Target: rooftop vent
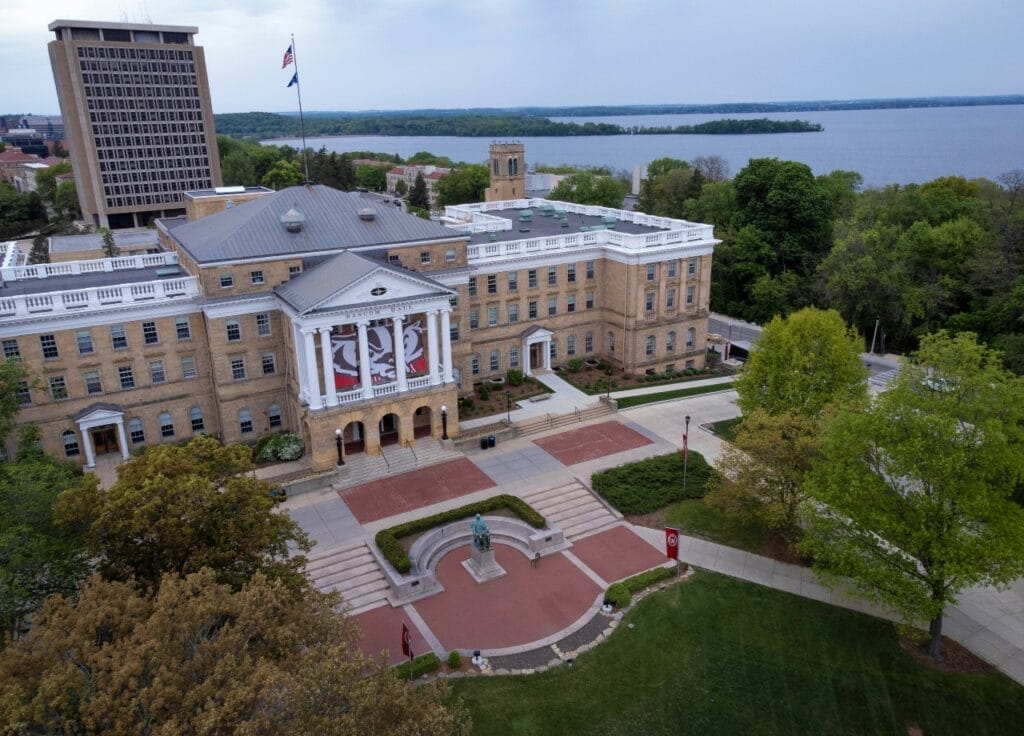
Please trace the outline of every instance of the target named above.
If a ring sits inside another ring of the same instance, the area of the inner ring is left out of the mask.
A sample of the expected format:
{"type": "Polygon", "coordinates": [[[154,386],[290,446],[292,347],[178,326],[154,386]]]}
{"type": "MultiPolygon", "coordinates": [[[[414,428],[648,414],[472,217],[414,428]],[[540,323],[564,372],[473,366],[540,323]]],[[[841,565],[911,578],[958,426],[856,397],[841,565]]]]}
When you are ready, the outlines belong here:
{"type": "Polygon", "coordinates": [[[373,221],[375,218],[375,210],[371,208],[362,208],[358,211],[358,215],[361,220],[368,221],[373,221]]]}
{"type": "Polygon", "coordinates": [[[281,215],[280,219],[287,232],[295,234],[301,232],[306,218],[294,207],[288,210],[285,214],[281,215]]]}
{"type": "Polygon", "coordinates": [[[496,233],[492,231],[493,232],[488,232],[488,237],[489,241],[493,242],[496,241],[497,237],[496,233]]]}

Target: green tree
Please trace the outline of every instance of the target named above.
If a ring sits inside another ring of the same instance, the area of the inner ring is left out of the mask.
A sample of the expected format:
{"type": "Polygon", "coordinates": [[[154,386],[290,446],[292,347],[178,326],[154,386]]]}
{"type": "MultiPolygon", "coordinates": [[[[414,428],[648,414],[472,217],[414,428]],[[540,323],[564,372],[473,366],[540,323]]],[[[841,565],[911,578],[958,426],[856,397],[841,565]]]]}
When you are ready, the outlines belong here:
{"type": "Polygon", "coordinates": [[[863,595],[893,607],[910,624],[929,621],[929,654],[940,659],[943,613],[966,587],[1005,584],[1024,573],[1024,510],[1011,499],[1024,471],[1024,384],[1001,368],[1000,355],[978,344],[974,335],[940,333],[922,338],[919,352],[903,369],[896,383],[865,410],[842,410],[825,434],[824,459],[810,472],[804,485],[810,501],[803,508],[808,525],[801,549],[815,557],[815,565],[828,580],[850,580],[863,595]]]}
{"type": "Polygon", "coordinates": [[[691,166],[695,171],[699,172],[705,181],[710,182],[718,182],[727,180],[729,177],[729,165],[720,155],[708,155],[706,156],[698,156],[691,161],[691,166]]]}
{"type": "Polygon", "coordinates": [[[109,228],[99,228],[102,235],[103,249],[105,257],[110,258],[118,257],[119,251],[113,233],[109,228]]]}
{"type": "Polygon", "coordinates": [[[23,364],[16,360],[3,360],[0,364],[0,445],[4,442],[13,425],[14,418],[20,408],[17,396],[21,384],[29,380],[29,376],[23,364]]]}
{"type": "Polygon", "coordinates": [[[60,520],[87,528],[86,541],[106,578],[118,580],[136,579],[143,587],[154,588],[164,573],[187,574],[208,566],[216,572],[219,580],[237,588],[259,571],[298,590],[307,585],[302,554],[292,556],[289,548],[307,552],[311,546],[307,537],[289,516],[274,512],[269,483],[253,478],[250,448],[244,445],[221,445],[217,439],[202,434],[184,445],[151,446],[119,467],[117,481],[106,492],[86,484],[63,495],[57,507],[60,520]]]}
{"type": "Polygon", "coordinates": [[[820,416],[828,406],[836,403],[859,402],[865,397],[867,372],[860,360],[861,339],[845,325],[837,311],[805,308],[784,319],[777,317],[765,326],[736,385],[739,396],[737,403],[745,416],[759,410],[773,416],[790,412],[812,417],[820,416]]]}
{"type": "Polygon", "coordinates": [[[355,173],[350,159],[344,155],[333,152],[328,152],[322,147],[318,152],[309,152],[310,177],[312,182],[347,191],[353,189],[355,185],[355,173]]]}
{"type": "Polygon", "coordinates": [[[221,165],[223,182],[225,186],[254,186],[261,180],[257,176],[253,158],[243,150],[237,150],[222,156],[221,165]]]}
{"type": "Polygon", "coordinates": [[[487,166],[472,164],[458,167],[437,183],[437,202],[440,207],[459,204],[480,202],[484,200],[486,190],[490,184],[490,174],[487,166]]]}
{"type": "Polygon", "coordinates": [[[394,670],[363,657],[356,647],[358,633],[348,618],[335,610],[339,599],[314,592],[297,597],[285,585],[258,575],[237,590],[219,582],[213,570],[202,570],[183,578],[165,575],[155,596],[123,583],[93,578],[75,601],[59,596],[50,600],[33,622],[32,632],[0,653],[0,718],[9,733],[134,734],[318,734],[345,736],[360,734],[437,736],[469,733],[468,714],[461,705],[451,703],[447,685],[412,686],[400,680],[394,670]]]}
{"type": "Polygon", "coordinates": [[[67,221],[81,217],[80,207],[76,185],[73,180],[62,181],[57,187],[54,199],[54,207],[60,219],[67,221]]]}
{"type": "Polygon", "coordinates": [[[548,198],[552,200],[604,206],[612,208],[621,208],[627,189],[625,183],[610,176],[601,176],[588,171],[583,171],[566,177],[549,193],[548,198]]]}
{"type": "Polygon", "coordinates": [[[299,165],[292,161],[287,161],[282,159],[277,161],[273,166],[261,179],[261,184],[272,189],[279,190],[302,183],[303,179],[303,174],[299,165]]]}
{"type": "Polygon", "coordinates": [[[421,171],[418,172],[408,198],[409,205],[421,209],[429,209],[429,196],[425,180],[421,171]]]}
{"type": "Polygon", "coordinates": [[[358,186],[367,189],[371,191],[382,192],[386,189],[386,175],[390,167],[367,164],[363,164],[356,167],[355,174],[355,181],[358,186]]]}
{"type": "Polygon", "coordinates": [[[399,179],[396,183],[395,188],[395,193],[402,197],[403,197],[407,194],[408,190],[406,183],[403,179],[399,179]]]}
{"type": "Polygon", "coordinates": [[[637,208],[647,213],[682,219],[685,215],[686,202],[700,196],[704,181],[703,176],[685,162],[672,159],[659,159],[648,166],[648,177],[642,184],[637,208]],[[651,174],[652,170],[659,170],[663,173],[651,174]],[[674,168],[665,168],[674,164],[674,168]]]}
{"type": "Polygon", "coordinates": [[[35,177],[36,185],[36,191],[42,201],[47,204],[54,205],[57,188],[56,177],[61,174],[71,173],[72,169],[71,163],[66,160],[40,171],[35,177]]]}

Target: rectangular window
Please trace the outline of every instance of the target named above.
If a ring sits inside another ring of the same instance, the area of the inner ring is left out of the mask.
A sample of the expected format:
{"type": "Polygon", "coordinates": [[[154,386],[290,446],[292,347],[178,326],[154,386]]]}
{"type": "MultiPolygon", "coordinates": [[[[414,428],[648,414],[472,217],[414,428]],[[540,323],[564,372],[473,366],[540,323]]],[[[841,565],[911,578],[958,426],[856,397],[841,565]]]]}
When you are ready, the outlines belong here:
{"type": "Polygon", "coordinates": [[[692,275],[696,273],[697,263],[697,258],[689,258],[687,268],[687,274],[692,275]]]}
{"type": "Polygon", "coordinates": [[[494,350],[490,352],[490,357],[489,366],[491,372],[497,372],[500,368],[500,356],[498,350],[494,350]]]}
{"type": "Polygon", "coordinates": [[[55,359],[59,357],[59,354],[55,337],[53,334],[39,336],[40,342],[44,359],[55,359]]]}
{"type": "Polygon", "coordinates": [[[110,325],[110,332],[113,349],[124,349],[128,347],[125,328],[123,324],[110,325]]]}
{"type": "Polygon", "coordinates": [[[518,303],[508,303],[508,320],[510,324],[518,323],[518,303]]]}
{"type": "Polygon", "coordinates": [[[226,323],[226,332],[227,340],[230,342],[240,341],[241,338],[240,333],[240,324],[236,321],[230,321],[226,323]]]}
{"type": "Polygon", "coordinates": [[[567,312],[571,313],[576,311],[576,295],[567,295],[567,312]]]}
{"type": "Polygon", "coordinates": [[[687,286],[686,297],[686,304],[691,306],[694,302],[694,286],[687,286]]]}
{"type": "Polygon", "coordinates": [[[188,317],[177,317],[175,321],[176,335],[178,340],[186,340],[191,339],[190,321],[188,317]]]}
{"type": "Polygon", "coordinates": [[[263,375],[272,375],[276,373],[276,356],[272,353],[264,353],[261,358],[261,363],[263,375]]]}
{"type": "Polygon", "coordinates": [[[528,304],[528,319],[533,320],[537,318],[538,312],[538,305],[537,301],[530,301],[528,304]]]}
{"type": "Polygon", "coordinates": [[[144,430],[141,423],[136,421],[136,423],[129,422],[130,437],[132,444],[140,444],[145,442],[145,437],[144,430]]]}
{"type": "Polygon", "coordinates": [[[554,339],[549,344],[549,356],[551,361],[554,362],[557,358],[557,344],[554,339]]]}
{"type": "Polygon", "coordinates": [[[68,399],[68,394],[64,376],[51,376],[49,379],[49,387],[51,396],[54,401],[68,399]]]}
{"type": "Polygon", "coordinates": [[[537,269],[529,269],[528,272],[528,288],[537,288],[537,269]]]}
{"type": "Polygon", "coordinates": [[[431,253],[428,251],[420,251],[420,265],[431,265],[431,253]]]}
{"type": "Polygon", "coordinates": [[[257,334],[262,337],[271,335],[271,325],[269,313],[257,313],[256,316],[257,334]]]}
{"type": "Polygon", "coordinates": [[[149,362],[149,367],[151,378],[151,382],[154,384],[158,384],[166,382],[166,374],[163,361],[161,360],[149,362]]]}
{"type": "Polygon", "coordinates": [[[272,406],[268,413],[268,423],[271,428],[281,427],[282,423],[282,416],[278,407],[272,406]]]}
{"type": "Polygon", "coordinates": [[[94,352],[94,348],[90,330],[76,331],[76,341],[79,355],[86,355],[94,352]]]}
{"type": "Polygon", "coordinates": [[[171,419],[170,415],[165,413],[161,415],[160,419],[161,431],[161,436],[164,438],[169,438],[174,437],[175,433],[172,419],[171,419]]]}
{"type": "Polygon", "coordinates": [[[253,430],[253,425],[251,415],[247,410],[244,410],[240,415],[239,423],[240,433],[243,434],[251,433],[253,430]]]}
{"type": "Polygon", "coordinates": [[[471,309],[469,313],[469,323],[470,329],[477,329],[479,325],[479,314],[477,309],[471,309]]]}
{"type": "Polygon", "coordinates": [[[487,294],[496,294],[497,292],[496,275],[487,275],[487,294]]]}
{"type": "Polygon", "coordinates": [[[649,282],[656,280],[656,264],[647,264],[646,271],[646,280],[649,282]]]}
{"type": "MultiPolygon", "coordinates": [[[[456,253],[455,249],[447,249],[445,252],[445,261],[448,263],[454,262],[456,259],[456,253]]],[[[278,424],[280,424],[280,418],[278,418],[278,424]]],[[[279,426],[277,425],[271,425],[274,426],[279,426]]]]}
{"type": "Polygon", "coordinates": [[[233,380],[240,380],[245,379],[246,375],[245,364],[244,358],[234,358],[230,360],[231,371],[233,380]]]}
{"type": "Polygon", "coordinates": [[[653,356],[655,352],[655,336],[648,336],[646,343],[646,348],[645,352],[647,356],[653,356]]]}
{"type": "Polygon", "coordinates": [[[468,283],[468,292],[469,296],[477,296],[477,288],[476,277],[470,277],[468,283]]]}
{"type": "Polygon", "coordinates": [[[19,406],[22,406],[31,404],[31,391],[27,381],[20,381],[17,391],[17,401],[19,406]]]}
{"type": "Polygon", "coordinates": [[[595,279],[595,260],[588,260],[586,263],[586,279],[595,279]]]}
{"type": "Polygon", "coordinates": [[[5,360],[12,361],[21,361],[21,356],[18,344],[17,339],[4,339],[2,343],[3,356],[5,360]]]}
{"type": "Polygon", "coordinates": [[[567,339],[567,355],[572,356],[576,355],[576,339],[574,335],[570,335],[567,339]]]}
{"type": "Polygon", "coordinates": [[[673,259],[667,263],[667,278],[675,278],[677,274],[677,261],[673,259]]]}
{"type": "Polygon", "coordinates": [[[557,297],[549,297],[548,302],[548,308],[547,312],[548,316],[555,316],[557,313],[557,297]]]}
{"type": "Polygon", "coordinates": [[[507,279],[508,281],[508,291],[513,292],[518,291],[518,278],[516,270],[508,273],[507,279]]]}
{"type": "Polygon", "coordinates": [[[90,371],[83,374],[84,381],[86,388],[87,394],[95,394],[102,393],[102,387],[99,373],[95,371],[90,371]]]}
{"type": "Polygon", "coordinates": [[[133,369],[131,365],[118,366],[118,374],[121,388],[124,390],[132,389],[135,387],[133,369]]]}
{"type": "Polygon", "coordinates": [[[289,268],[289,279],[302,273],[302,267],[299,265],[290,265],[289,268]]]}
{"type": "Polygon", "coordinates": [[[196,362],[194,356],[182,356],[181,363],[183,379],[187,380],[196,378],[197,374],[196,362]]]}
{"type": "Polygon", "coordinates": [[[645,294],[645,311],[649,313],[654,311],[654,305],[656,293],[653,291],[647,291],[645,294]]]}
{"type": "Polygon", "coordinates": [[[586,309],[590,310],[594,308],[594,302],[595,296],[594,292],[586,292],[586,309]]]}
{"type": "Polygon", "coordinates": [[[264,272],[261,270],[255,270],[250,272],[250,278],[251,284],[256,285],[260,285],[265,283],[264,272]]]}
{"type": "Polygon", "coordinates": [[[675,307],[675,295],[676,293],[674,288],[666,290],[666,308],[669,310],[673,310],[675,307]]]}
{"type": "Polygon", "coordinates": [[[576,282],[576,264],[568,264],[567,269],[567,280],[570,284],[576,282]]]}
{"type": "Polygon", "coordinates": [[[144,344],[148,345],[155,344],[159,342],[156,323],[154,322],[145,322],[142,324],[144,340],[144,344]]]}
{"type": "Polygon", "coordinates": [[[471,371],[472,375],[480,375],[480,367],[479,356],[474,353],[471,357],[471,371]]]}
{"type": "Polygon", "coordinates": [[[190,410],[190,425],[193,433],[203,432],[205,428],[205,422],[202,413],[197,409],[190,410]]]}
{"type": "Polygon", "coordinates": [[[219,280],[220,288],[225,289],[233,288],[234,283],[232,274],[220,274],[219,280]]]}
{"type": "Polygon", "coordinates": [[[453,343],[458,342],[460,338],[459,326],[457,323],[450,325],[450,341],[453,343]]]}
{"type": "Polygon", "coordinates": [[[548,272],[547,281],[548,285],[557,285],[557,266],[548,266],[548,272]]]}
{"type": "Polygon", "coordinates": [[[519,349],[516,345],[509,348],[509,364],[511,368],[517,368],[519,365],[519,349]]]}
{"type": "Polygon", "coordinates": [[[592,333],[586,333],[585,338],[585,344],[584,348],[586,353],[593,353],[593,337],[592,333]]]}
{"type": "Polygon", "coordinates": [[[488,326],[492,327],[497,326],[498,322],[498,307],[496,306],[487,307],[488,326]]]}

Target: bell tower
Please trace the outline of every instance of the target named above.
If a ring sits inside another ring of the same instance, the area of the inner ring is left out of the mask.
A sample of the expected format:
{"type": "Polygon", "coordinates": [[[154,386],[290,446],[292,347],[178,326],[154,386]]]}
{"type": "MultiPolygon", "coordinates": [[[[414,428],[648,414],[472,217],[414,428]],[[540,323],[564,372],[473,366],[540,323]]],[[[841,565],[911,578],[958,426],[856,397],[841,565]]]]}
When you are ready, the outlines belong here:
{"type": "Polygon", "coordinates": [[[492,143],[489,147],[490,171],[490,187],[486,190],[485,201],[499,201],[523,198],[525,194],[525,146],[521,143],[492,143]]]}

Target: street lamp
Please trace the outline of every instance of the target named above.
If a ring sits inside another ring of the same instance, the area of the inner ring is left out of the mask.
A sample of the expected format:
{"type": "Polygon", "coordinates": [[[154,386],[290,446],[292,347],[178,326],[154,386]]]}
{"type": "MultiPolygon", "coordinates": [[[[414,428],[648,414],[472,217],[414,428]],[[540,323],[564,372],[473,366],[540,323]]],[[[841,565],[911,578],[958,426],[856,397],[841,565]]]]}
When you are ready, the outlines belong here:
{"type": "Polygon", "coordinates": [[[337,466],[342,466],[346,464],[343,456],[343,444],[342,437],[343,433],[341,429],[337,428],[335,432],[337,455],[337,466]]]}
{"type": "Polygon", "coordinates": [[[687,414],[684,418],[685,427],[683,437],[684,472],[683,479],[683,498],[686,498],[688,462],[688,429],[691,417],[687,414]]]}
{"type": "Polygon", "coordinates": [[[442,431],[442,440],[449,440],[447,425],[448,414],[447,413],[447,406],[442,404],[440,411],[441,411],[442,431]]]}
{"type": "Polygon", "coordinates": [[[506,390],[506,395],[507,424],[511,425],[511,402],[510,391],[506,390]]]}

